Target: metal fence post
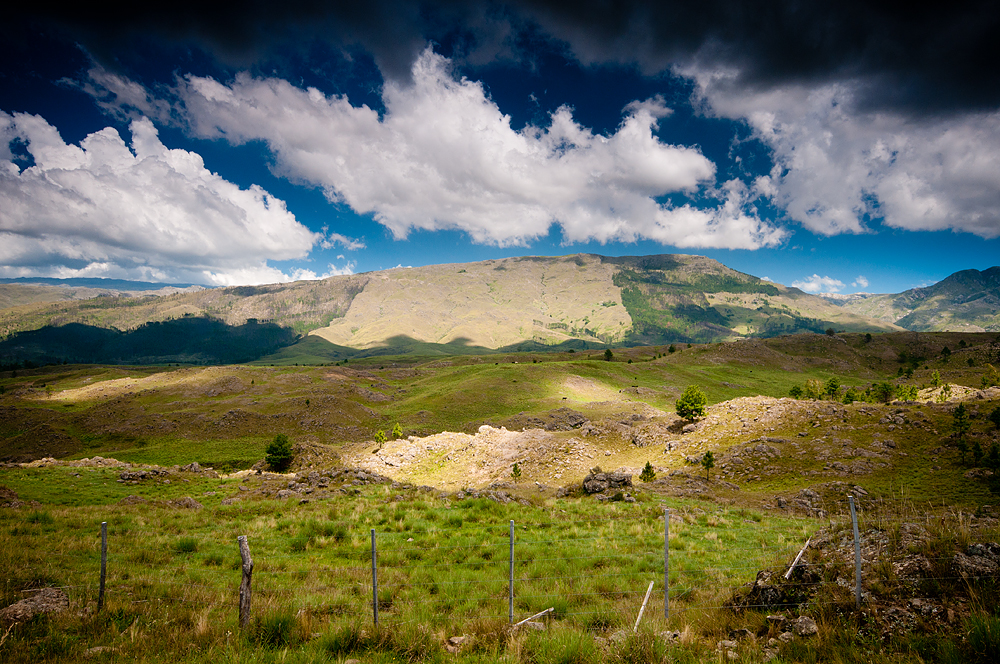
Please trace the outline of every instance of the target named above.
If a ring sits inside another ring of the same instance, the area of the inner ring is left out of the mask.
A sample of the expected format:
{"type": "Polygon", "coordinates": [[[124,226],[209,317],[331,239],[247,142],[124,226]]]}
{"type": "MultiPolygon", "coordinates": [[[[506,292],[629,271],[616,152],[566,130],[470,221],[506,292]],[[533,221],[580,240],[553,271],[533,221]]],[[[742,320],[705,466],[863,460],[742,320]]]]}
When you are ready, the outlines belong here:
{"type": "Polygon", "coordinates": [[[669,619],[669,525],[670,517],[669,508],[664,509],[664,613],[665,619],[669,619]]]}
{"type": "Polygon", "coordinates": [[[856,606],[860,608],[861,604],[862,581],[861,578],[861,561],[859,533],[855,504],[853,496],[848,496],[850,508],[853,530],[855,561],[855,592],[856,606]]]}
{"type": "Polygon", "coordinates": [[[373,601],[372,599],[374,625],[378,626],[379,619],[378,612],[378,600],[377,563],[376,534],[375,529],[371,529],[371,550],[372,572],[372,583],[373,601]]]}
{"type": "Polygon", "coordinates": [[[107,554],[107,522],[101,522],[101,563],[100,572],[99,593],[97,611],[99,612],[103,609],[106,580],[107,554]]]}
{"type": "Polygon", "coordinates": [[[509,623],[513,624],[514,610],[514,541],[515,529],[514,522],[512,519],[509,524],[509,623]]]}

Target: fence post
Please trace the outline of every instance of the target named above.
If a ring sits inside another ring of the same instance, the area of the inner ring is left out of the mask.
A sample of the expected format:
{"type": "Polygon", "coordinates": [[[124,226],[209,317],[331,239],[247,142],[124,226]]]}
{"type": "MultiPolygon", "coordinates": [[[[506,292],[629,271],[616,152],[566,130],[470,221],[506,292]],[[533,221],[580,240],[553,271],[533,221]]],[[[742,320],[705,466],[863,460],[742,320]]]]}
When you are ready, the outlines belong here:
{"type": "Polygon", "coordinates": [[[106,580],[107,554],[107,522],[101,522],[101,565],[100,572],[99,593],[97,611],[99,612],[103,609],[106,580]]]}
{"type": "Polygon", "coordinates": [[[251,582],[252,578],[253,564],[246,535],[238,536],[238,541],[242,564],[242,574],[241,583],[239,591],[239,622],[241,630],[246,628],[249,623],[251,610],[251,582]]]}
{"type": "Polygon", "coordinates": [[[848,496],[851,514],[853,529],[855,560],[855,592],[856,606],[860,608],[861,602],[862,583],[861,576],[861,560],[859,536],[859,532],[855,504],[853,496],[848,496]]]}
{"type": "Polygon", "coordinates": [[[669,619],[669,585],[668,581],[669,577],[669,520],[670,522],[669,508],[665,508],[664,513],[664,613],[665,619],[669,619]]]}
{"type": "Polygon", "coordinates": [[[372,602],[373,608],[373,618],[374,624],[377,628],[379,622],[378,611],[378,602],[377,561],[376,534],[375,529],[371,529],[371,550],[372,572],[372,582],[373,598],[372,602]]]}
{"type": "Polygon", "coordinates": [[[514,541],[515,529],[514,522],[512,519],[509,524],[509,623],[513,624],[514,610],[514,541]]]}

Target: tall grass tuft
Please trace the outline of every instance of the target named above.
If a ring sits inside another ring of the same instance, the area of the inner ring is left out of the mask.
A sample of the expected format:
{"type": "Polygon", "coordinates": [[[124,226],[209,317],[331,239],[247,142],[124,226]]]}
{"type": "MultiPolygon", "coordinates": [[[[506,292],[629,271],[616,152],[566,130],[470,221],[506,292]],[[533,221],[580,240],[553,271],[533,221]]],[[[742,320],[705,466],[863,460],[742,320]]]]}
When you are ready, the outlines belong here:
{"type": "Polygon", "coordinates": [[[295,618],[288,614],[275,614],[257,618],[251,631],[250,638],[258,646],[271,649],[277,649],[292,645],[295,639],[295,618]]]}
{"type": "Polygon", "coordinates": [[[1000,662],[1000,616],[984,614],[974,614],[967,620],[968,636],[968,645],[973,662],[1000,662]]]}

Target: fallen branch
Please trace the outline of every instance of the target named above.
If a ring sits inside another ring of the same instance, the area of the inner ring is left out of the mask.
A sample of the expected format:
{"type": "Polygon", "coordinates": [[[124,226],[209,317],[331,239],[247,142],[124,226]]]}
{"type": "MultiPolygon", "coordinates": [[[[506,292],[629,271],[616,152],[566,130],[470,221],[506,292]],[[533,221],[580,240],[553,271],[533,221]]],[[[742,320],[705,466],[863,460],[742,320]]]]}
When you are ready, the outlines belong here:
{"type": "Polygon", "coordinates": [[[811,536],[805,544],[796,557],[793,562],[784,576],[785,579],[788,580],[793,572],[795,568],[798,564],[805,551],[808,547],[811,541],[811,536]]]}
{"type": "Polygon", "coordinates": [[[554,607],[550,607],[515,624],[512,626],[515,628],[534,619],[542,616],[550,612],[554,611],[554,607]]]}

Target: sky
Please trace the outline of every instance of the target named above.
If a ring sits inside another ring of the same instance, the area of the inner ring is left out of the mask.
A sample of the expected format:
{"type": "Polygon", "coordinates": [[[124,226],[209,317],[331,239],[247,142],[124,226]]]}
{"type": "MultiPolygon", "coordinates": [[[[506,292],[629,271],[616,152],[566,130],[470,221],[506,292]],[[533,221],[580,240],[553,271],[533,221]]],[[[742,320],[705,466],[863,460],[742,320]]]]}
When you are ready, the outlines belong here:
{"type": "Polygon", "coordinates": [[[956,271],[1000,265],[1000,4],[972,1],[931,7],[851,0],[810,2],[706,0],[697,3],[589,0],[286,2],[86,4],[66,8],[41,0],[8,10],[0,26],[0,277],[95,277],[216,286],[274,283],[386,269],[527,255],[688,253],[709,256],[735,269],[810,292],[897,292],[934,283],[956,271]]]}

